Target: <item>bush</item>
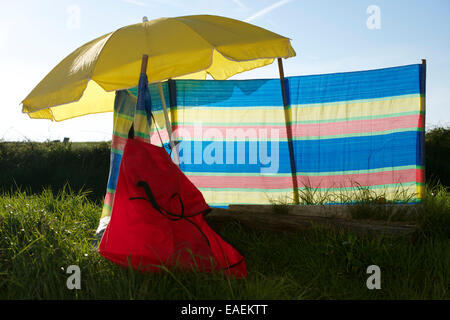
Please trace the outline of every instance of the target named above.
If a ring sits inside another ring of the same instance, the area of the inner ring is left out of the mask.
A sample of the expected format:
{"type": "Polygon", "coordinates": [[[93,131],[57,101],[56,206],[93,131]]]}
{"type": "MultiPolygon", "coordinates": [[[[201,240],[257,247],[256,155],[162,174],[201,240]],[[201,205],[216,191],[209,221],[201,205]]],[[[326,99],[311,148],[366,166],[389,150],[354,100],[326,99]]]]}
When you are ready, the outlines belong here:
{"type": "Polygon", "coordinates": [[[39,193],[47,187],[56,193],[67,183],[73,191],[90,191],[89,197],[94,200],[102,200],[105,195],[109,169],[110,143],[106,142],[94,143],[75,143],[47,142],[43,143],[27,142],[0,142],[0,190],[6,191],[19,189],[34,193],[39,193]]]}
{"type": "Polygon", "coordinates": [[[434,128],[426,133],[426,180],[428,184],[436,185],[441,184],[446,187],[450,187],[450,127],[446,128],[434,128]]]}

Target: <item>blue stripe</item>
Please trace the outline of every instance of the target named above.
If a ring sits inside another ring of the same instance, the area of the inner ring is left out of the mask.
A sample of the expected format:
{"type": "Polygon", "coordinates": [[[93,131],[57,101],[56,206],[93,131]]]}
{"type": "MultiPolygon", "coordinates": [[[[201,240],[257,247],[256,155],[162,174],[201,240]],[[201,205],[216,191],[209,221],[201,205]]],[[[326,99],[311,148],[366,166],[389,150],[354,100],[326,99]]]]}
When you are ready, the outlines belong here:
{"type": "Polygon", "coordinates": [[[109,189],[116,189],[116,186],[118,178],[120,166],[122,155],[114,152],[111,152],[110,161],[110,170],[108,182],[107,187],[109,189]]]}
{"type": "MultiPolygon", "coordinates": [[[[155,111],[162,110],[162,104],[159,92],[158,85],[156,84],[149,84],[148,87],[149,92],[150,90],[150,94],[152,105],[152,110],[155,111]]],[[[166,82],[162,82],[162,87],[167,108],[170,109],[169,102],[169,94],[168,83],[166,82]]],[[[139,87],[134,87],[127,90],[129,91],[132,95],[137,96],[138,88],[139,87]]]]}
{"type": "MultiPolygon", "coordinates": [[[[355,100],[381,98],[395,96],[421,93],[420,78],[422,66],[420,64],[373,70],[319,75],[286,77],[286,88],[289,104],[301,104],[324,103],[355,100]]],[[[246,107],[283,106],[279,79],[253,79],[249,80],[176,80],[177,96],[177,105],[192,107],[199,106],[222,107],[246,107]]],[[[149,88],[155,111],[162,109],[157,84],[151,84],[149,88]]],[[[168,83],[164,81],[163,88],[166,101],[169,101],[168,83]]],[[[137,87],[129,89],[132,94],[137,95],[137,87]]]]}
{"type": "MultiPolygon", "coordinates": [[[[330,139],[308,140],[298,140],[293,142],[296,159],[296,167],[298,172],[329,172],[355,170],[362,170],[420,164],[420,151],[416,146],[421,132],[413,131],[404,132],[381,135],[330,139]]],[[[185,162],[180,165],[181,171],[192,172],[255,173],[261,172],[261,168],[266,168],[267,173],[291,173],[289,158],[288,145],[286,141],[278,142],[279,158],[275,153],[272,160],[271,147],[271,141],[267,145],[267,152],[262,153],[268,156],[264,158],[259,156],[261,146],[265,147],[265,142],[253,142],[193,141],[183,141],[180,146],[180,158],[185,162]],[[253,147],[256,163],[250,164],[249,153],[249,147],[253,147]],[[238,164],[238,150],[246,157],[238,164]],[[201,156],[205,154],[212,155],[210,165],[207,158],[201,156]],[[186,163],[186,159],[190,159],[190,163],[186,163]],[[218,160],[219,163],[213,162],[214,159],[218,160]],[[271,167],[274,171],[267,170],[271,167]],[[234,150],[232,156],[230,150],[234,150]]]]}
{"type": "Polygon", "coordinates": [[[420,138],[420,132],[414,131],[403,132],[381,135],[358,137],[329,139],[294,142],[294,153],[296,156],[296,167],[299,172],[322,172],[355,170],[362,170],[409,165],[419,165],[418,158],[417,140],[420,138]]]}
{"type": "Polygon", "coordinates": [[[255,79],[251,80],[176,80],[177,96],[177,106],[192,106],[228,107],[261,106],[283,106],[281,92],[280,79],[255,79]]]}
{"type": "Polygon", "coordinates": [[[355,100],[382,98],[386,97],[421,93],[420,82],[420,78],[421,64],[366,71],[307,76],[295,77],[291,77],[287,78],[287,94],[289,98],[289,103],[294,105],[303,104],[324,103],[355,100]]]}

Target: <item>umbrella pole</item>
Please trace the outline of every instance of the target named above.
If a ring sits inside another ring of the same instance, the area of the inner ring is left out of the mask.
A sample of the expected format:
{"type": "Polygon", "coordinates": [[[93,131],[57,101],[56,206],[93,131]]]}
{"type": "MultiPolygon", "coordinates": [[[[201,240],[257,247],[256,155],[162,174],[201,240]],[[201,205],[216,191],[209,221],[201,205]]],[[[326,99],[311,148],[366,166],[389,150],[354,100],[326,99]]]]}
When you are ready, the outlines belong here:
{"type": "Polygon", "coordinates": [[[288,107],[285,85],[284,72],[283,68],[282,59],[278,57],[278,65],[280,77],[284,110],[285,119],[287,135],[288,144],[290,161],[291,167],[291,171],[293,186],[294,203],[299,205],[299,201],[298,184],[296,174],[297,170],[296,169],[293,144],[292,137],[292,132],[290,115],[290,111],[288,107]]]}
{"type": "Polygon", "coordinates": [[[173,158],[176,165],[179,166],[179,157],[178,152],[175,146],[173,139],[171,123],[170,122],[168,112],[166,106],[166,104],[161,82],[158,82],[158,88],[162,105],[165,119],[166,128],[168,133],[170,145],[173,154],[173,158]]]}

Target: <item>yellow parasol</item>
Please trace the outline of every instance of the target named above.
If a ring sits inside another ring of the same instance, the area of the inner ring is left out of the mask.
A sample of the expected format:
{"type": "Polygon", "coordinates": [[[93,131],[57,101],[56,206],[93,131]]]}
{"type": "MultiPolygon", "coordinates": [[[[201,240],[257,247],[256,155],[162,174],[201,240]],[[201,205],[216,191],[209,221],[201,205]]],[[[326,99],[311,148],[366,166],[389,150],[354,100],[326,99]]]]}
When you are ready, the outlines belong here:
{"type": "Polygon", "coordinates": [[[197,15],[169,18],[161,18],[124,27],[91,41],[74,51],[62,61],[40,82],[22,102],[22,111],[31,117],[59,121],[88,114],[113,111],[114,91],[138,86],[142,55],[148,56],[147,76],[150,83],[159,82],[172,78],[187,77],[193,79],[205,79],[208,73],[215,79],[226,79],[235,74],[272,63],[275,58],[287,58],[295,56],[295,52],[291,46],[289,39],[259,27],[240,21],[224,17],[208,15],[197,15]]]}

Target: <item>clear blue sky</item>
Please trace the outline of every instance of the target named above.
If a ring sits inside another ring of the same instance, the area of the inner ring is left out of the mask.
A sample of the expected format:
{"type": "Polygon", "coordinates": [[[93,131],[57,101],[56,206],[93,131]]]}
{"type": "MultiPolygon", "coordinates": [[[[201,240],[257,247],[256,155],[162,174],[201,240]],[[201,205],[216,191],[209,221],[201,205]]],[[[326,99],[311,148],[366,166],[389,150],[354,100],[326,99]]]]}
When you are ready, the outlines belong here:
{"type": "MultiPolygon", "coordinates": [[[[244,20],[291,38],[297,57],[285,61],[285,72],[287,76],[363,70],[418,63],[425,57],[428,63],[427,92],[427,127],[450,125],[450,0],[421,1],[417,0],[310,0],[202,0],[198,1],[162,0],[57,0],[17,1],[2,1],[0,5],[0,46],[1,96],[0,139],[41,141],[69,137],[74,141],[110,140],[112,128],[112,114],[91,115],[58,123],[45,120],[32,120],[21,113],[20,102],[47,73],[61,60],[78,47],[92,39],[126,25],[139,22],[145,14],[150,19],[154,18],[196,14],[213,14],[244,20]],[[380,29],[369,29],[366,23],[370,15],[366,9],[371,5],[376,5],[380,10],[380,29]]],[[[235,78],[271,78],[279,76],[274,65],[241,74],[235,78]]]]}

